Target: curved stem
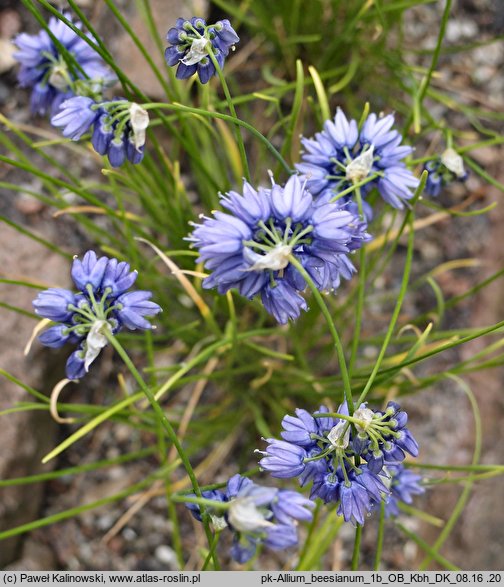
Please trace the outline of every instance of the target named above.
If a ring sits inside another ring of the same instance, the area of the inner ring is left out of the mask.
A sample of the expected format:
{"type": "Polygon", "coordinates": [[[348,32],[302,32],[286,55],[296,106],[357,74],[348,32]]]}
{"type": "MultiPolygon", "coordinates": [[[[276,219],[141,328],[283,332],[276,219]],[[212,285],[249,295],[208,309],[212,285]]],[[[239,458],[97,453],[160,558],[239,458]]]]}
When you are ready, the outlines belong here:
{"type": "Polygon", "coordinates": [[[413,257],[414,230],[413,226],[414,212],[414,206],[420,195],[423,191],[429,173],[425,170],[420,178],[420,182],[416,190],[404,221],[404,225],[409,224],[409,231],[408,238],[407,253],[403,276],[400,290],[390,323],[379,354],[375,364],[367,382],[358,400],[359,405],[364,401],[375,379],[380,368],[397,322],[404,298],[406,294],[413,257]]]}
{"type": "Polygon", "coordinates": [[[221,119],[246,129],[263,143],[272,154],[279,162],[289,175],[294,172],[282,156],[265,136],[260,133],[256,128],[242,120],[229,115],[186,106],[178,103],[144,103],[141,107],[147,110],[152,109],[164,109],[195,114],[211,118],[216,118],[221,119]]]}
{"type": "MultiPolygon", "coordinates": [[[[379,370],[389,344],[398,319],[404,298],[406,294],[412,262],[413,252],[414,230],[411,229],[408,236],[408,244],[406,260],[401,287],[390,323],[377,359],[367,382],[358,400],[359,405],[364,401],[374,381],[379,370]]],[[[407,220],[412,224],[412,214],[409,210],[407,220]]]]}
{"type": "MultiPolygon", "coordinates": [[[[193,490],[197,497],[202,498],[201,491],[196,476],[189,459],[180,442],[172,426],[168,420],[163,410],[150,389],[147,385],[131,360],[125,350],[115,337],[110,331],[105,330],[104,333],[110,343],[117,352],[148,399],[161,425],[174,445],[191,482],[193,490]]],[[[205,532],[210,546],[212,543],[212,534],[202,508],[205,532]]],[[[214,556],[214,563],[216,570],[218,567],[218,562],[214,556]]]]}
{"type": "Polygon", "coordinates": [[[360,426],[365,428],[366,423],[364,420],[336,412],[316,412],[312,414],[315,419],[320,418],[326,418],[330,417],[340,419],[360,426]]]}
{"type": "MultiPolygon", "coordinates": [[[[352,343],[351,354],[349,364],[349,370],[352,374],[355,363],[361,335],[362,318],[364,306],[366,275],[366,256],[365,247],[361,246],[359,253],[359,278],[357,296],[357,302],[355,323],[352,343]]],[[[364,216],[362,196],[360,188],[356,184],[355,189],[355,193],[357,201],[359,214],[364,221],[364,216]]]]}
{"type": "MultiPolygon", "coordinates": [[[[226,79],[218,62],[213,52],[212,46],[206,50],[215,68],[225,95],[226,101],[231,115],[235,120],[239,120],[230,94],[226,79]]],[[[236,127],[236,137],[241,160],[244,174],[246,179],[250,182],[250,173],[243,138],[240,129],[236,127]]]]}
{"type": "Polygon", "coordinates": [[[172,495],[170,498],[171,501],[178,503],[194,503],[194,504],[212,507],[213,509],[226,510],[230,508],[230,502],[226,502],[218,501],[201,497],[193,497],[181,495],[172,495]]]}
{"type": "Polygon", "coordinates": [[[345,399],[348,407],[349,414],[352,415],[354,411],[354,406],[352,397],[351,386],[344,353],[340,337],[335,326],[328,308],[315,284],[309,274],[295,256],[289,255],[289,261],[295,267],[305,280],[308,286],[311,290],[320,309],[325,318],[333,339],[334,344],[337,354],[343,383],[345,399]]]}

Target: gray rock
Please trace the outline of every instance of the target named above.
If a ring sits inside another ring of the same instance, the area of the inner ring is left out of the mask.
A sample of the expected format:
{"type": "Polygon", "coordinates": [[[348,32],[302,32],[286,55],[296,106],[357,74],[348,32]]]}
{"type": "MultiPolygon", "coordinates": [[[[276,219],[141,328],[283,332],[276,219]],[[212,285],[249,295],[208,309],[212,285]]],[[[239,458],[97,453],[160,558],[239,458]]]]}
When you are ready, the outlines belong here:
{"type": "MultiPolygon", "coordinates": [[[[42,466],[41,459],[53,446],[56,427],[47,411],[24,411],[0,417],[0,478],[5,479],[31,475],[50,470],[53,464],[42,466]]],[[[23,350],[37,321],[0,307],[0,367],[24,382],[46,393],[50,392],[53,383],[48,375],[56,358],[61,356],[48,351],[43,361],[34,360],[36,351],[25,359],[23,350]]],[[[68,279],[68,263],[56,254],[48,253],[46,249],[3,224],[0,252],[1,276],[12,279],[31,279],[35,281],[45,280],[48,285],[65,285],[68,279]]],[[[0,528],[8,529],[37,519],[42,495],[42,483],[0,488],[0,528]]],[[[20,286],[0,285],[0,299],[5,303],[31,311],[31,302],[37,291],[20,286]]],[[[16,403],[33,399],[18,386],[2,377],[0,381],[0,411],[12,408],[16,403]]],[[[12,562],[20,553],[21,536],[2,541],[0,549],[0,568],[12,562]]],[[[64,375],[62,367],[51,371],[64,375]]]]}

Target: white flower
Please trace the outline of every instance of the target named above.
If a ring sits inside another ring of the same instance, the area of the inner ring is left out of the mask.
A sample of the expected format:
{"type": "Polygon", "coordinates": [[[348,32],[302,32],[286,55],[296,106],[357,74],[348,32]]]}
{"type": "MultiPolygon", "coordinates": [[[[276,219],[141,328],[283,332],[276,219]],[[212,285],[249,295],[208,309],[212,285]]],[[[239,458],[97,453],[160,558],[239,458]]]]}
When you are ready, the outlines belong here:
{"type": "Polygon", "coordinates": [[[355,158],[346,168],[346,178],[353,183],[358,183],[368,176],[372,168],[374,157],[373,158],[374,147],[372,144],[368,149],[355,158]]]}
{"type": "Polygon", "coordinates": [[[65,63],[59,63],[52,67],[48,82],[54,87],[63,92],[66,92],[69,88],[69,78],[68,69],[65,63]]]}
{"type": "Polygon", "coordinates": [[[365,407],[361,407],[354,412],[353,416],[358,419],[362,421],[362,424],[355,423],[355,428],[359,431],[365,432],[373,419],[374,412],[370,409],[365,407]]]}
{"type": "Polygon", "coordinates": [[[465,176],[465,172],[463,160],[461,156],[452,148],[447,148],[441,156],[441,161],[444,166],[450,171],[460,178],[465,176]]]}
{"type": "Polygon", "coordinates": [[[264,255],[259,255],[246,246],[244,249],[244,256],[247,261],[253,264],[244,271],[260,271],[268,269],[273,270],[280,270],[286,268],[289,263],[289,256],[292,252],[292,248],[290,245],[282,244],[277,244],[274,248],[264,255]]]}
{"type": "Polygon", "coordinates": [[[86,339],[86,351],[84,359],[84,366],[87,373],[91,364],[99,354],[102,348],[106,346],[108,341],[107,337],[103,334],[104,328],[110,332],[112,331],[108,322],[104,320],[96,320],[93,324],[86,339]]]}
{"type": "Polygon", "coordinates": [[[214,531],[218,532],[224,530],[228,525],[224,517],[218,515],[210,514],[210,520],[213,527],[214,531]]]}
{"type": "Polygon", "coordinates": [[[203,58],[208,57],[208,53],[206,48],[209,41],[206,38],[202,37],[201,38],[195,39],[193,41],[190,49],[186,56],[180,60],[184,65],[188,66],[193,65],[200,62],[203,58]]]}
{"type": "Polygon", "coordinates": [[[129,108],[129,114],[131,127],[133,131],[135,147],[137,150],[145,144],[145,138],[146,134],[145,131],[149,124],[149,116],[148,112],[136,103],[132,103],[129,108]]]}
{"type": "Polygon", "coordinates": [[[239,497],[231,502],[228,512],[228,519],[233,528],[241,532],[252,532],[275,525],[266,520],[263,513],[256,506],[254,497],[239,497]]]}
{"type": "Polygon", "coordinates": [[[337,449],[345,449],[349,446],[350,432],[350,426],[346,421],[341,421],[331,429],[327,437],[332,446],[337,449]]]}

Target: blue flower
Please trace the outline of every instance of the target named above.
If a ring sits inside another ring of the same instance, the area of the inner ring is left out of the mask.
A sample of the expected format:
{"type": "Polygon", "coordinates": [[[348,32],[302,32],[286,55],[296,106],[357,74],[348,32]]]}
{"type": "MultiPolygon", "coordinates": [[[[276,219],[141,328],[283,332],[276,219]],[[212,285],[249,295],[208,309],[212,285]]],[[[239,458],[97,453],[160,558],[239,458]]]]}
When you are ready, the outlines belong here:
{"type": "Polygon", "coordinates": [[[130,272],[130,265],[126,262],[120,262],[116,259],[113,258],[108,260],[102,280],[102,288],[105,289],[110,288],[112,295],[117,296],[125,292],[132,287],[138,275],[136,270],[130,272]]]}
{"type": "Polygon", "coordinates": [[[281,324],[285,324],[290,320],[296,320],[300,315],[301,310],[307,311],[308,307],[305,300],[286,280],[278,279],[273,287],[268,283],[264,284],[261,293],[261,300],[266,310],[270,314],[281,324]]]}
{"type": "Polygon", "coordinates": [[[34,309],[36,314],[44,318],[57,322],[65,322],[71,319],[74,311],[69,308],[76,304],[76,298],[74,293],[65,289],[59,288],[51,288],[39,293],[33,304],[34,309]]]}
{"type": "Polygon", "coordinates": [[[280,524],[287,525],[293,524],[293,520],[300,521],[310,521],[312,518],[312,511],[314,504],[311,500],[307,499],[296,491],[280,489],[271,505],[271,508],[276,519],[280,524]]]}
{"type": "Polygon", "coordinates": [[[71,276],[74,283],[78,290],[85,293],[89,284],[93,291],[97,291],[101,286],[103,278],[109,260],[106,256],[98,258],[95,252],[91,250],[84,254],[82,261],[77,257],[74,259],[71,270],[71,276]]]}
{"type": "Polygon", "coordinates": [[[160,309],[158,305],[150,300],[152,296],[152,292],[148,291],[135,291],[125,293],[116,298],[115,304],[117,308],[116,315],[122,324],[131,330],[140,329],[147,330],[153,327],[145,318],[156,314],[160,309]]]}
{"type": "Polygon", "coordinates": [[[356,524],[363,525],[365,520],[366,515],[371,511],[371,503],[368,490],[357,482],[340,483],[338,514],[343,516],[345,521],[351,523],[355,526],[356,524]]]}
{"type": "Polygon", "coordinates": [[[92,108],[95,104],[94,100],[87,97],[80,96],[67,99],[61,105],[57,114],[51,118],[51,122],[54,126],[63,128],[62,135],[73,140],[79,140],[83,134],[87,133],[96,120],[99,115],[98,111],[92,108]]]}
{"type": "Polygon", "coordinates": [[[79,293],[59,288],[51,288],[39,293],[33,304],[36,314],[57,323],[38,336],[41,343],[52,348],[59,348],[68,342],[79,346],[70,356],[65,367],[68,379],[79,379],[88,371],[89,367],[101,350],[107,343],[107,334],[115,334],[123,328],[147,330],[153,327],[145,317],[151,317],[162,311],[160,307],[150,300],[152,293],[147,291],[126,292],[132,286],[137,276],[136,271],[131,272],[129,264],[105,257],[98,257],[94,251],[88,251],[81,260],[75,257],[70,274],[79,293]]]}
{"type": "Polygon", "coordinates": [[[85,354],[86,354],[84,346],[80,344],[79,348],[70,355],[66,363],[66,374],[68,379],[73,380],[77,380],[82,378],[86,374],[87,370],[85,366],[85,354]]]}
{"type": "Polygon", "coordinates": [[[387,464],[386,468],[391,477],[391,485],[390,483],[391,494],[385,506],[385,512],[387,517],[393,516],[394,517],[399,515],[399,511],[398,502],[402,501],[407,504],[411,504],[413,500],[413,496],[422,494],[426,491],[420,484],[422,477],[407,469],[401,464],[387,464]]]}
{"type": "MultiPolygon", "coordinates": [[[[50,35],[44,29],[33,36],[23,32],[15,37],[14,42],[18,49],[14,56],[21,65],[18,75],[18,80],[21,86],[32,89],[31,108],[34,113],[44,115],[48,112],[56,113],[59,107],[64,100],[74,95],[76,81],[87,76],[95,86],[100,84],[111,83],[115,79],[99,55],[92,50],[90,46],[62,21],[53,17],[48,22],[48,29],[64,48],[71,54],[82,69],[83,73],[76,68],[70,69],[50,35]]],[[[81,23],[77,22],[76,26],[81,29],[81,23]]],[[[71,20],[69,16],[65,15],[67,19],[71,20]]],[[[89,38],[94,38],[88,33],[89,38]]]]}
{"type": "MultiPolygon", "coordinates": [[[[420,181],[405,167],[404,159],[412,152],[412,148],[401,144],[402,138],[398,132],[392,129],[394,122],[394,115],[379,117],[373,113],[368,116],[360,131],[355,120],[348,120],[342,110],[338,108],[334,121],[329,120],[325,122],[323,131],[317,134],[312,139],[302,138],[304,150],[301,163],[296,165],[297,170],[307,178],[307,188],[317,197],[330,189],[333,197],[342,191],[351,188],[355,183],[366,182],[361,188],[362,195],[366,195],[373,187],[377,188],[382,198],[395,208],[403,208],[404,202],[411,198],[420,181]]],[[[367,218],[371,217],[370,207],[363,207],[367,218]]],[[[341,198],[346,201],[351,200],[351,195],[341,198]]]]}
{"type": "MultiPolygon", "coordinates": [[[[362,525],[366,517],[377,504],[388,499],[390,492],[388,480],[393,461],[402,461],[406,451],[415,456],[418,452],[418,445],[407,428],[408,416],[396,402],[390,402],[384,412],[371,410],[365,403],[356,406],[350,423],[344,418],[349,416],[347,403],[341,404],[336,412],[342,417],[326,416],[330,411],[323,405],[314,414],[298,409],[295,417],[288,415],[282,419],[282,440],[267,439],[268,445],[266,452],[256,451],[263,455],[259,463],[261,468],[269,472],[272,477],[283,478],[298,477],[301,487],[312,481],[310,499],[319,498],[325,503],[338,503],[338,513],[349,523],[362,525]]],[[[286,504],[294,512],[294,505],[286,504]]]]}
{"type": "Polygon", "coordinates": [[[128,161],[136,165],[143,160],[144,154],[145,132],[149,122],[148,112],[137,104],[128,102],[125,98],[117,98],[113,101],[97,102],[93,99],[79,96],[67,99],[61,105],[58,112],[51,119],[52,124],[63,129],[63,135],[73,140],[79,140],[86,132],[91,131],[91,142],[95,151],[101,155],[106,155],[112,167],[119,167],[128,161]]]}
{"type": "Polygon", "coordinates": [[[283,550],[286,548],[295,547],[298,543],[297,529],[294,525],[286,524],[278,524],[269,529],[263,541],[265,545],[273,550],[283,550]]]}
{"type": "Polygon", "coordinates": [[[314,418],[306,410],[300,409],[296,409],[296,417],[288,415],[285,416],[282,421],[282,426],[284,430],[281,433],[282,438],[288,442],[294,443],[301,446],[312,446],[314,441],[311,435],[318,433],[318,428],[314,418]]]}
{"type": "Polygon", "coordinates": [[[233,537],[233,543],[230,552],[231,558],[239,564],[244,564],[250,560],[255,555],[258,544],[260,541],[259,537],[235,533],[233,537]]]}
{"type": "Polygon", "coordinates": [[[341,277],[349,279],[354,269],[346,255],[359,248],[370,238],[358,216],[339,203],[324,203],[316,205],[311,195],[297,176],[292,176],[283,187],[273,182],[271,190],[261,187],[256,190],[245,181],[242,195],[233,191],[221,197],[221,203],[230,213],[215,211],[212,218],[204,217],[202,224],[194,224],[193,234],[188,238],[200,251],[199,259],[211,273],[203,282],[204,288],[216,288],[221,294],[235,287],[240,294],[251,299],[259,293],[266,310],[282,324],[299,317],[301,310],[307,310],[307,304],[301,294],[308,287],[304,278],[291,263],[290,256],[295,256],[308,273],[319,289],[334,289],[339,286],[341,277]]]}
{"type": "Polygon", "coordinates": [[[291,443],[274,439],[265,439],[269,444],[265,452],[257,451],[264,455],[259,462],[260,467],[269,472],[273,477],[280,478],[287,478],[296,477],[304,471],[305,467],[304,459],[307,458],[307,453],[302,447],[291,443]]]}
{"type": "Polygon", "coordinates": [[[340,480],[334,471],[330,470],[328,472],[326,464],[326,471],[314,477],[310,497],[313,498],[318,497],[322,499],[325,503],[336,502],[339,500],[340,492],[340,480]]]}
{"type": "MultiPolygon", "coordinates": [[[[329,472],[328,468],[329,464],[325,458],[315,458],[317,459],[305,462],[305,469],[299,476],[299,482],[301,487],[302,487],[312,480],[314,481],[329,472]]],[[[322,449],[317,445],[316,445],[308,450],[307,451],[307,458],[311,459],[322,454],[322,449]]]]}
{"type": "Polygon", "coordinates": [[[165,58],[168,65],[173,66],[178,65],[176,75],[177,79],[187,79],[197,72],[201,83],[205,84],[218,72],[209,56],[211,50],[221,70],[224,66],[225,59],[228,55],[230,50],[240,39],[227,19],[219,21],[213,25],[207,25],[205,19],[194,17],[189,20],[178,18],[174,27],[169,30],[166,37],[170,45],[165,51],[165,58]]]}
{"type": "Polygon", "coordinates": [[[72,334],[68,332],[68,328],[63,324],[59,324],[49,328],[42,333],[39,337],[40,342],[45,346],[52,348],[59,348],[63,346],[69,339],[72,334]]]}
{"type": "MultiPolygon", "coordinates": [[[[207,505],[206,510],[213,524],[218,526],[221,530],[226,527],[233,532],[233,543],[231,549],[231,557],[242,565],[253,557],[258,545],[263,544],[274,551],[298,545],[297,525],[299,521],[311,521],[314,503],[294,491],[261,486],[240,475],[235,475],[228,481],[225,491],[213,490],[203,492],[201,496],[216,502],[216,506],[226,503],[223,514],[223,508],[207,505]]],[[[186,503],[186,505],[196,519],[201,520],[201,513],[198,504],[186,503]]]]}

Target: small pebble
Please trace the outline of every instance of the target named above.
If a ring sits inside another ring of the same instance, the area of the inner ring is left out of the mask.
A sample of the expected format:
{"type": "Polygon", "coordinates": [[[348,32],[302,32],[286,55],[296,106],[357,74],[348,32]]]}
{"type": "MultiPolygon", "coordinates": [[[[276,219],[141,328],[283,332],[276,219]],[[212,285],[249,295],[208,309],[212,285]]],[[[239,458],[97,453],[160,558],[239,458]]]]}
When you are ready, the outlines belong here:
{"type": "Polygon", "coordinates": [[[178,567],[177,557],[175,551],[167,545],[161,545],[156,548],[154,555],[156,559],[161,563],[173,569],[178,567]]]}

